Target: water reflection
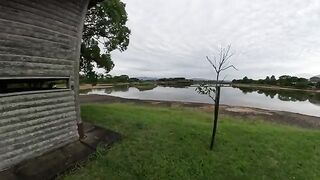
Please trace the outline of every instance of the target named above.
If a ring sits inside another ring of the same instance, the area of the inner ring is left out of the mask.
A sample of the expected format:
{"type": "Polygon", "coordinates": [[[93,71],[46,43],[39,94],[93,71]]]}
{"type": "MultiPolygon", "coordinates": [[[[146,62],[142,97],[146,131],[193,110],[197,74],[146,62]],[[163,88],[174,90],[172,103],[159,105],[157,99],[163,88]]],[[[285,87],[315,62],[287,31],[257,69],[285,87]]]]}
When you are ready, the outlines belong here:
{"type": "Polygon", "coordinates": [[[109,94],[113,91],[122,92],[127,92],[128,91],[130,86],[128,85],[118,85],[116,86],[112,87],[114,88],[108,88],[107,91],[108,89],[107,93],[109,94]]]}
{"type": "Polygon", "coordinates": [[[277,98],[282,101],[290,101],[294,102],[301,101],[308,101],[313,104],[320,106],[320,93],[311,92],[294,90],[286,90],[266,89],[260,89],[249,87],[233,87],[239,89],[244,93],[244,94],[256,92],[259,94],[263,94],[267,97],[268,97],[272,98],[270,99],[277,98]]]}
{"type": "Polygon", "coordinates": [[[190,84],[162,84],[158,86],[162,87],[166,87],[181,88],[187,88],[191,86],[190,84]]]}
{"type": "MultiPolygon", "coordinates": [[[[242,106],[276,110],[287,111],[320,117],[320,93],[300,91],[279,90],[267,89],[262,90],[253,88],[238,88],[224,87],[221,92],[221,104],[236,106],[242,106]]],[[[91,94],[110,95],[125,98],[138,99],[153,100],[176,101],[188,102],[213,103],[213,102],[209,97],[197,94],[195,91],[195,87],[180,87],[148,86],[140,86],[131,87],[127,85],[120,86],[93,89],[85,91],[81,91],[81,94],[91,94]]]]}
{"type": "MultiPolygon", "coordinates": [[[[307,101],[313,104],[320,106],[320,93],[303,91],[293,90],[289,90],[267,89],[261,89],[250,87],[234,87],[232,88],[241,90],[244,95],[246,95],[252,93],[258,93],[258,94],[266,96],[268,98],[274,99],[275,98],[280,100],[283,101],[300,102],[307,101]]],[[[161,86],[154,85],[150,86],[136,86],[130,87],[130,85],[117,85],[117,86],[101,88],[94,89],[82,90],[79,92],[82,94],[96,94],[94,93],[102,94],[106,94],[110,95],[117,92],[128,92],[130,88],[134,88],[140,92],[147,91],[151,91],[156,88],[158,87],[163,88],[173,88],[179,90],[177,89],[186,88],[192,88],[189,86],[177,86],[179,87],[165,86],[161,85],[161,86]]]]}

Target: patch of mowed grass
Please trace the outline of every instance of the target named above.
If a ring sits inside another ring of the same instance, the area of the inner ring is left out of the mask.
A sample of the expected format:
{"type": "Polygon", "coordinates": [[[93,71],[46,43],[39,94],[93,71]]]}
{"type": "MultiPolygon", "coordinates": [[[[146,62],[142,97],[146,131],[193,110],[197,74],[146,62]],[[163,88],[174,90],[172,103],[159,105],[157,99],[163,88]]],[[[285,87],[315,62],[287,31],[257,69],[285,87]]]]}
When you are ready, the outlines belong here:
{"type": "Polygon", "coordinates": [[[90,161],[83,167],[65,176],[65,179],[182,179],[306,179],[320,179],[320,131],[287,126],[259,121],[248,121],[222,115],[219,122],[216,143],[213,151],[209,151],[208,147],[211,134],[211,114],[188,108],[172,108],[126,104],[110,104],[108,105],[85,105],[81,107],[83,119],[98,125],[118,132],[123,135],[123,140],[108,150],[99,150],[96,159],[90,161]]]}

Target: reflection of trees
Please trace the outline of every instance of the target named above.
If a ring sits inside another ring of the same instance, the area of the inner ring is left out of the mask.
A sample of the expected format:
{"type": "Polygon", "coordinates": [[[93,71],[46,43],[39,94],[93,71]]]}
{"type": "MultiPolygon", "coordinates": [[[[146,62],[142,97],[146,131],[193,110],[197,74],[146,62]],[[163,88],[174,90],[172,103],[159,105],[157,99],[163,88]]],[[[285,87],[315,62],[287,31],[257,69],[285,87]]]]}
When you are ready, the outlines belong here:
{"type": "Polygon", "coordinates": [[[112,90],[114,91],[127,92],[128,91],[130,86],[128,85],[117,85],[113,86],[112,90]]]}
{"type": "MultiPolygon", "coordinates": [[[[286,96],[279,94],[278,96],[278,100],[279,99],[282,101],[291,101],[292,100],[291,97],[287,96],[286,96]]],[[[294,101],[294,100],[293,99],[293,101],[294,101]]]]}
{"type": "Polygon", "coordinates": [[[111,94],[113,90],[113,88],[106,88],[104,92],[107,94],[111,94]]]}
{"type": "Polygon", "coordinates": [[[244,94],[251,93],[256,91],[258,90],[253,88],[247,87],[234,87],[240,89],[244,94]]]}
{"type": "Polygon", "coordinates": [[[268,98],[268,96],[273,99],[277,94],[277,92],[275,91],[264,91],[264,93],[268,98]]]}
{"type": "Polygon", "coordinates": [[[320,107],[320,93],[313,93],[311,96],[313,97],[309,98],[309,102],[313,104],[319,105],[320,107]]]}
{"type": "Polygon", "coordinates": [[[115,91],[118,92],[127,92],[129,90],[129,86],[127,85],[116,85],[116,86],[105,88],[104,91],[106,94],[110,94],[115,91]]]}
{"type": "Polygon", "coordinates": [[[186,88],[191,86],[193,84],[181,84],[183,83],[177,84],[172,84],[174,83],[170,84],[162,84],[164,83],[160,84],[158,83],[159,86],[164,87],[169,87],[182,88],[186,88]]]}
{"type": "Polygon", "coordinates": [[[158,86],[153,84],[152,85],[148,85],[142,86],[144,85],[140,86],[134,86],[140,91],[147,91],[152,90],[158,86]]]}
{"type": "Polygon", "coordinates": [[[309,97],[310,93],[306,92],[298,91],[289,91],[281,90],[278,92],[278,96],[280,100],[287,101],[291,101],[295,102],[296,101],[305,101],[309,99],[309,97]]]}
{"type": "Polygon", "coordinates": [[[263,94],[268,97],[273,98],[278,94],[278,99],[282,101],[290,101],[294,102],[299,101],[308,101],[313,104],[320,105],[320,93],[311,92],[301,91],[286,90],[266,89],[260,89],[252,87],[237,87],[245,94],[255,92],[260,93],[258,94],[263,94]]]}
{"type": "Polygon", "coordinates": [[[264,91],[258,90],[257,89],[257,93],[260,94],[264,94],[264,91]]]}

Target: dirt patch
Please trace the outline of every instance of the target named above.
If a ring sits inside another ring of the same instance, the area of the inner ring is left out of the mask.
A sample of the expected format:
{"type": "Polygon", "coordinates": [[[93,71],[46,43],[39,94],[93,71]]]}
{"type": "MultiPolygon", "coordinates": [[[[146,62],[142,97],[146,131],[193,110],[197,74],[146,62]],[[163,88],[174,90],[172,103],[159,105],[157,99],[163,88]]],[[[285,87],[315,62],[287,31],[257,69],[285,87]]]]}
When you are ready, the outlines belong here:
{"type": "MultiPolygon", "coordinates": [[[[320,117],[311,116],[295,113],[282,111],[268,110],[256,108],[235,106],[221,105],[220,108],[220,114],[225,115],[236,117],[243,119],[247,119],[251,120],[260,119],[271,122],[290,125],[307,128],[320,128],[320,117]]],[[[128,99],[117,97],[105,95],[81,95],[80,100],[81,104],[96,103],[101,103],[105,104],[112,103],[120,103],[127,102],[139,104],[150,105],[154,106],[177,107],[187,107],[196,108],[209,113],[213,112],[213,104],[199,103],[185,102],[167,101],[145,100],[132,99],[128,99]]]]}

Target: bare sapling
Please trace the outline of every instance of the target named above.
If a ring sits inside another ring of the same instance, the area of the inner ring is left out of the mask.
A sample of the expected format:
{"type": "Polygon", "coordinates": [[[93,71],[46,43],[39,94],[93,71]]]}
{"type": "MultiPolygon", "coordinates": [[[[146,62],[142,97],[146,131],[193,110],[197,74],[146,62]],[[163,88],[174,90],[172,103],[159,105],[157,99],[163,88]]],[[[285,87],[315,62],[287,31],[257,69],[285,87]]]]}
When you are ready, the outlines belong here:
{"type": "Polygon", "coordinates": [[[213,126],[212,130],[212,134],[210,144],[210,150],[212,150],[214,146],[218,122],[219,109],[220,101],[220,95],[221,85],[224,81],[226,76],[221,80],[220,77],[222,72],[227,70],[231,68],[237,70],[237,69],[234,65],[230,64],[230,58],[235,54],[230,52],[231,48],[231,45],[226,46],[225,48],[221,47],[218,54],[218,55],[213,56],[213,60],[212,60],[207,56],[206,55],[206,59],[210,64],[214,70],[215,74],[215,83],[213,88],[211,85],[206,84],[202,84],[197,87],[196,91],[200,94],[208,95],[214,102],[213,126]]]}

